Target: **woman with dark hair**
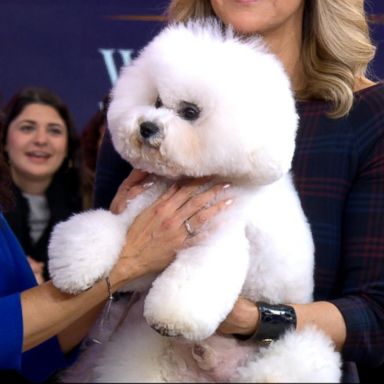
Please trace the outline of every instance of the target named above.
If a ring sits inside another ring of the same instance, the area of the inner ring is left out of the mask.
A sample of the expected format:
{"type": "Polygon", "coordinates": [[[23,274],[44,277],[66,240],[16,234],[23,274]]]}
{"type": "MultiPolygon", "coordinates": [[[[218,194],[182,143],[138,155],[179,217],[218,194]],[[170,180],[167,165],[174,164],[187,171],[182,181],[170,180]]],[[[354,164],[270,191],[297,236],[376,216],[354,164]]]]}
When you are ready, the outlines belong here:
{"type": "Polygon", "coordinates": [[[12,190],[14,198],[14,204],[5,214],[7,220],[22,246],[35,273],[37,280],[41,282],[48,279],[47,262],[47,248],[50,234],[55,224],[66,219],[72,214],[78,212],[83,208],[82,201],[82,181],[78,157],[79,141],[70,113],[67,107],[57,95],[49,90],[35,87],[28,87],[22,89],[13,96],[5,108],[2,129],[2,140],[4,155],[8,163],[12,182],[12,190]]]}

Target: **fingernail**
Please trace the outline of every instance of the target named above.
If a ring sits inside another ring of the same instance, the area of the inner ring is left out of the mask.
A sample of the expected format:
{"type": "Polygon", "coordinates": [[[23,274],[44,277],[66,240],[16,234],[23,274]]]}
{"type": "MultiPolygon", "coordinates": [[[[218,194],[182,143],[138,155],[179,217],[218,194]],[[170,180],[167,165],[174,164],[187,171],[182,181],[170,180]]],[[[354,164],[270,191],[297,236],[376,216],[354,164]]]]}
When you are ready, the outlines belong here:
{"type": "Polygon", "coordinates": [[[229,183],[225,183],[227,184],[224,184],[222,188],[225,189],[229,188],[230,186],[231,188],[231,184],[229,183]]]}
{"type": "Polygon", "coordinates": [[[146,182],[142,184],[142,187],[146,189],[152,186],[154,183],[153,181],[148,181],[150,182],[146,182]]]}
{"type": "Polygon", "coordinates": [[[228,206],[232,204],[233,203],[233,199],[229,199],[225,201],[225,205],[228,206]]]}

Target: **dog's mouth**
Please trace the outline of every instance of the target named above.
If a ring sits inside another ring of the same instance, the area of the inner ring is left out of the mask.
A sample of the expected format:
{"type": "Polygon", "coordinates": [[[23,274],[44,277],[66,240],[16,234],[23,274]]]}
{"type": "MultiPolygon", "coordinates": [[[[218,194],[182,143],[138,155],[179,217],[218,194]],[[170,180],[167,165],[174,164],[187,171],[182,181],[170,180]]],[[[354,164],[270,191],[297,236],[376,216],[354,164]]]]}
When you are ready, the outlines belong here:
{"type": "Polygon", "coordinates": [[[152,136],[149,138],[143,138],[139,133],[131,138],[131,142],[136,149],[127,159],[134,167],[150,173],[157,174],[168,178],[179,179],[182,175],[182,168],[163,155],[160,149],[163,138],[159,136],[152,136]]]}
{"type": "Polygon", "coordinates": [[[161,159],[157,159],[154,161],[153,159],[149,160],[145,160],[141,158],[131,162],[134,167],[151,174],[154,174],[175,180],[181,179],[187,177],[181,172],[181,168],[169,162],[165,162],[161,159]]]}

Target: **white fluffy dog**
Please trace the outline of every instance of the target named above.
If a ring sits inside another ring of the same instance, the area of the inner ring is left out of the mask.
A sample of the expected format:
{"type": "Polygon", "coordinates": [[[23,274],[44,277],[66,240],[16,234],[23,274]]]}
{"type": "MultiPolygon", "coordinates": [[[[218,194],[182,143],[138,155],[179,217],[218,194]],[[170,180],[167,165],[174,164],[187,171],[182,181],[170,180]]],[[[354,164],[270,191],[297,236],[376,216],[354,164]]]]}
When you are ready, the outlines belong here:
{"type": "MultiPolygon", "coordinates": [[[[233,205],[212,220],[218,223],[204,240],[178,252],[175,261],[159,275],[137,280],[125,288],[142,292],[141,298],[123,316],[119,315],[115,331],[91,358],[92,368],[87,374],[90,381],[111,382],[231,382],[336,382],[340,380],[340,358],[331,341],[326,335],[312,326],[300,331],[289,331],[267,346],[215,334],[216,329],[229,313],[240,294],[254,301],[274,303],[307,303],[312,301],[314,252],[311,233],[289,173],[294,149],[298,120],[288,78],[278,60],[266,50],[260,38],[240,39],[213,20],[168,26],[147,45],[131,65],[124,68],[113,90],[108,116],[108,122],[114,146],[121,156],[136,167],[157,175],[155,185],[131,202],[122,214],[116,215],[104,210],[94,210],[79,214],[56,226],[49,247],[49,269],[55,286],[64,291],[74,293],[87,289],[110,272],[119,255],[127,229],[141,210],[153,202],[170,184],[171,180],[187,177],[215,176],[217,180],[231,182],[230,194],[235,197],[233,205]],[[173,338],[162,336],[153,329],[160,330],[173,338]]],[[[79,382],[86,364],[80,359],[71,378],[79,382]]]]}

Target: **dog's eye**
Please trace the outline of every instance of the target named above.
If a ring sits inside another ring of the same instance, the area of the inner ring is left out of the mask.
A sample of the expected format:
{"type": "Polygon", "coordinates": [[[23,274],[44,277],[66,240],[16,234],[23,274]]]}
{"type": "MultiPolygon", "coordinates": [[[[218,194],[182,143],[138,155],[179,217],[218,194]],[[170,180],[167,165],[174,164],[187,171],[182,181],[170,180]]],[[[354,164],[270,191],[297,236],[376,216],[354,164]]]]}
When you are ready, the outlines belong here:
{"type": "Polygon", "coordinates": [[[159,96],[158,96],[155,103],[155,108],[159,108],[163,106],[162,100],[161,100],[159,96]]]}
{"type": "Polygon", "coordinates": [[[183,118],[186,120],[192,121],[197,119],[200,115],[200,110],[198,106],[192,103],[186,102],[182,102],[179,111],[178,109],[178,114],[183,118]]]}

